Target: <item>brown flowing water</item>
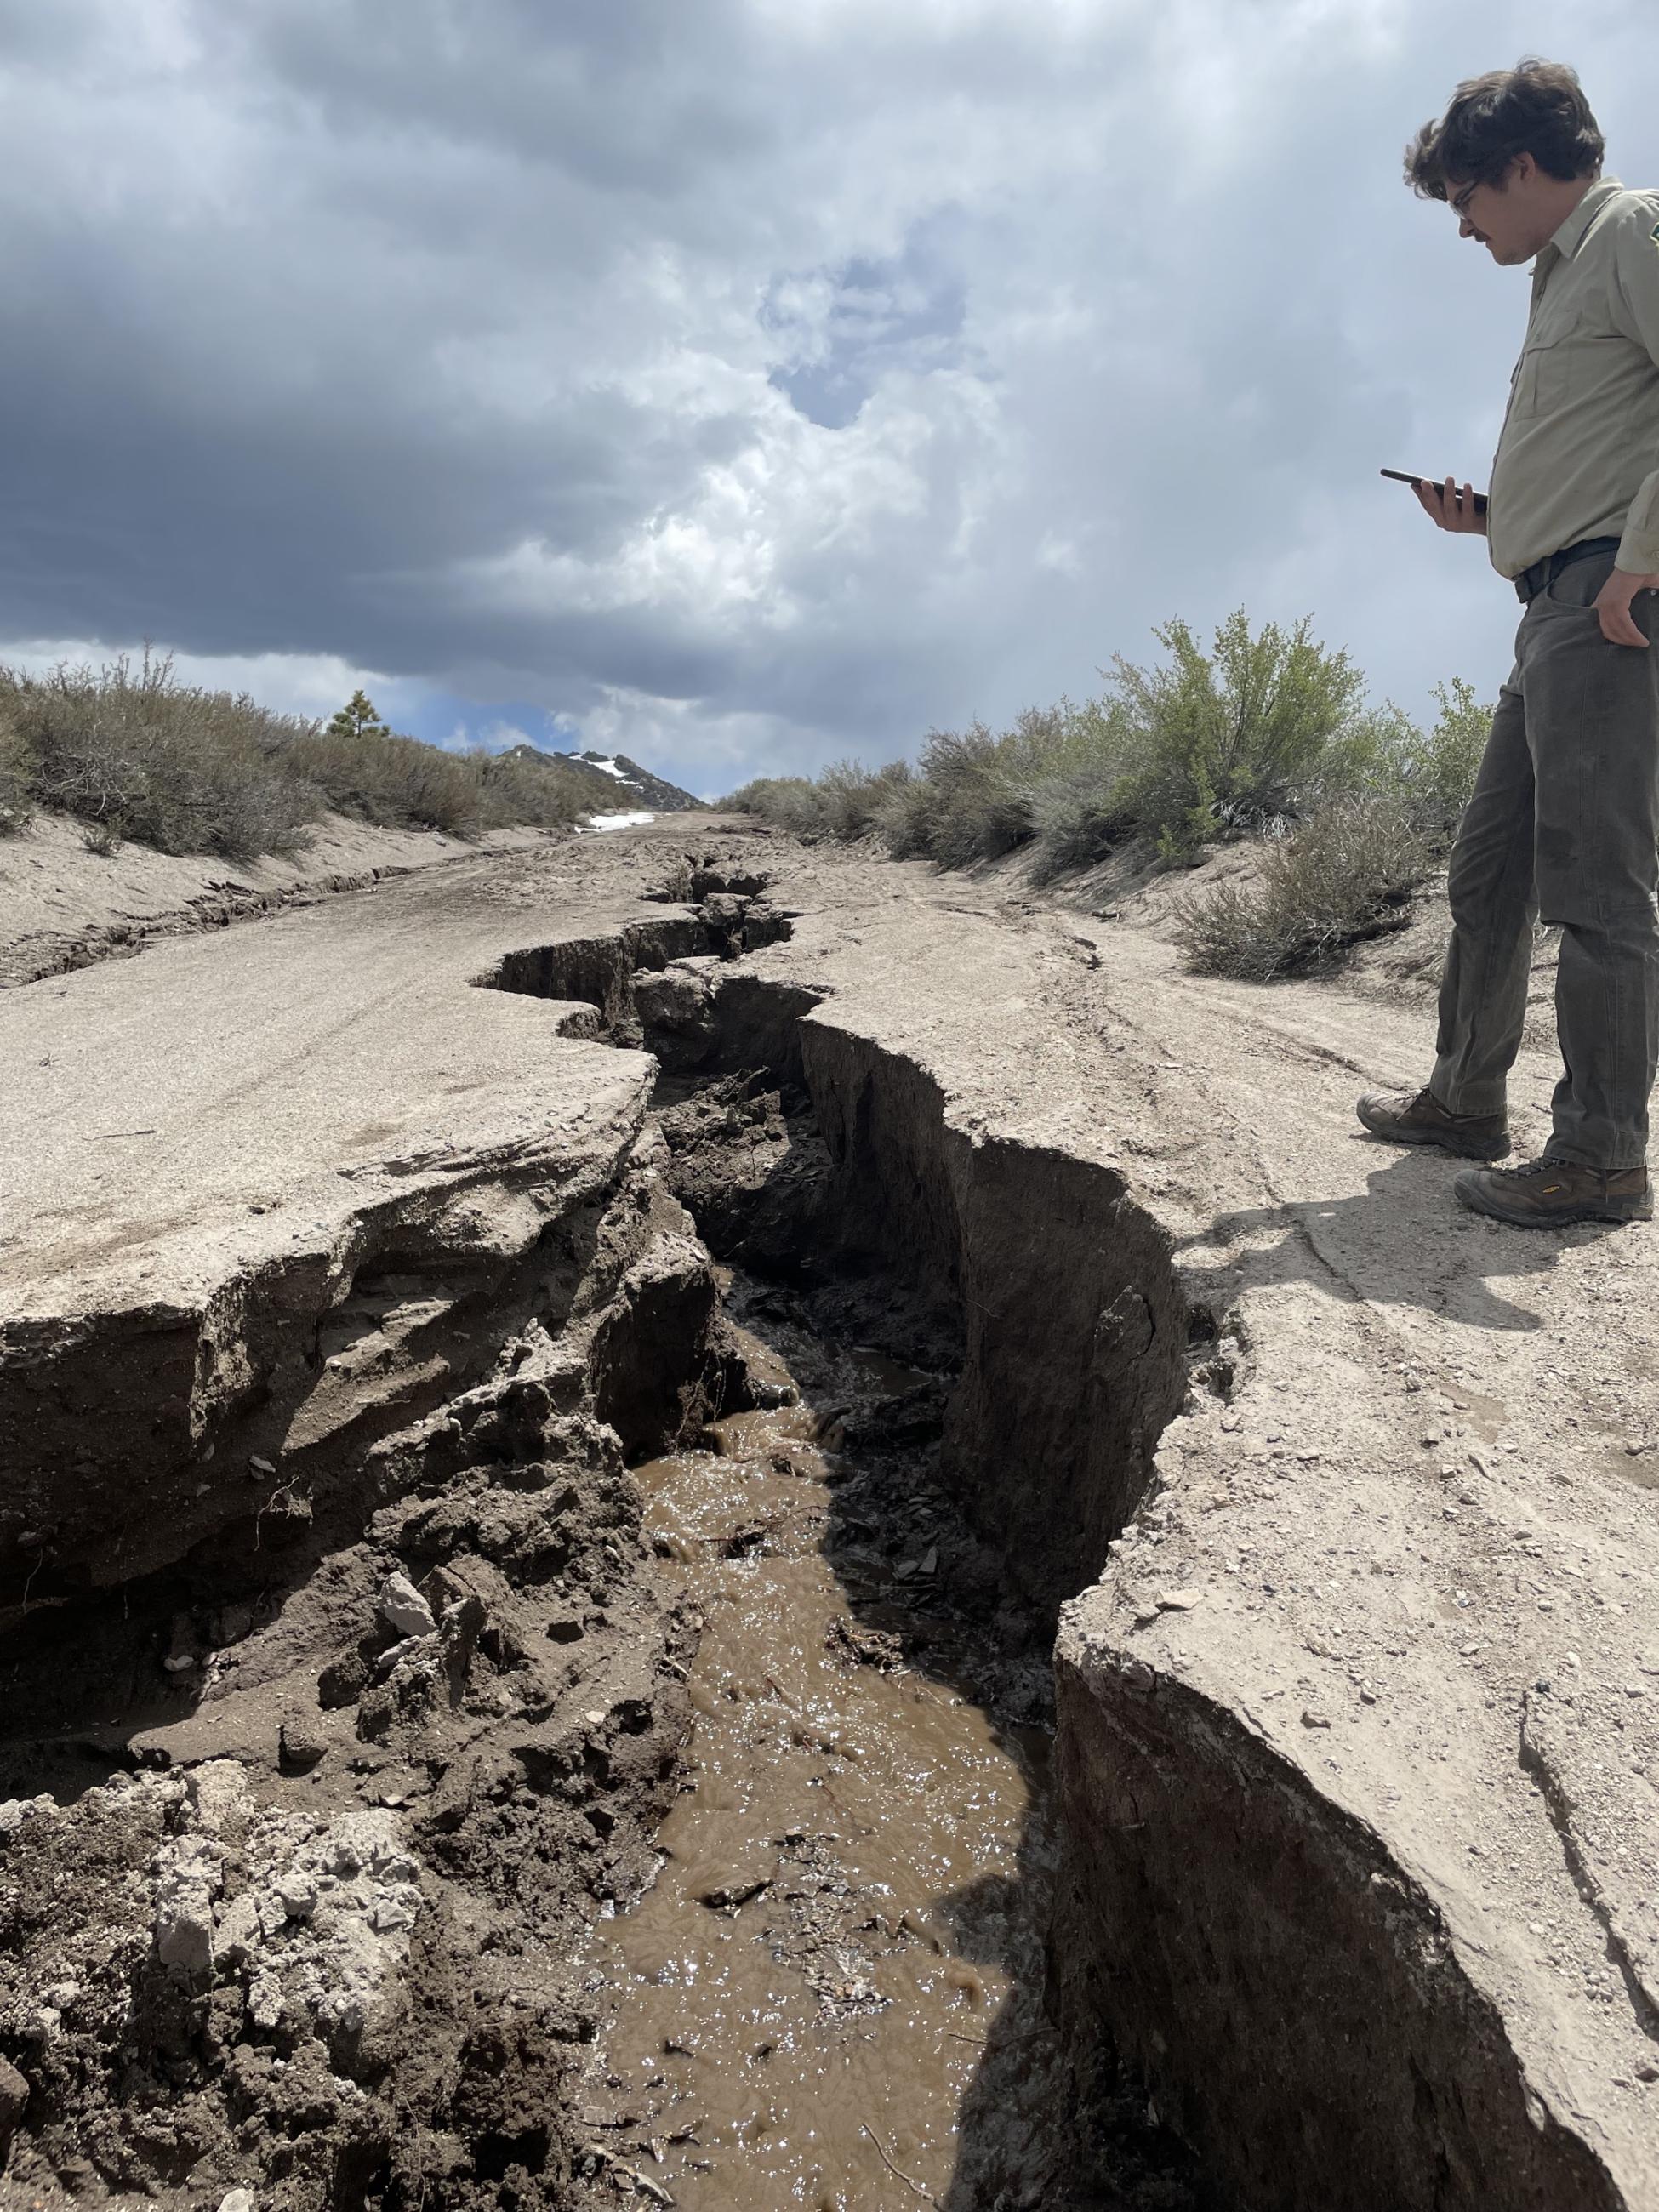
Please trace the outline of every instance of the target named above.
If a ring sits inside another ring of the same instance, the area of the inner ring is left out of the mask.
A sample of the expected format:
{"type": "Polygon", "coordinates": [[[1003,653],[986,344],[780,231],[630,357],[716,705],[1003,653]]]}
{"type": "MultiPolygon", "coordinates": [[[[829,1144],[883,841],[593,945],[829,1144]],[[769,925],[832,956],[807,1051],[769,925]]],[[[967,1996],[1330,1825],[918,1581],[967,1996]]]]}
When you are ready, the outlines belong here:
{"type": "Polygon", "coordinates": [[[1045,1734],[1000,1722],[968,1693],[963,1624],[929,1597],[946,1528],[924,1452],[865,1458],[845,1443],[863,1413],[924,1381],[916,1373],[796,1330],[773,1331],[796,1374],[771,1373],[798,1402],[720,1420],[700,1447],[637,1469],[662,1567],[704,1626],[688,1686],[696,1717],[678,1799],[659,1831],[660,1875],[641,1902],[602,1929],[594,1968],[615,2009],[586,2121],[596,2166],[624,2189],[699,2212],[854,2212],[927,2202],[957,2208],[1054,2203],[1059,2059],[1041,2013],[1042,1942],[1052,1860],[1044,1802],[1045,1734]]]}

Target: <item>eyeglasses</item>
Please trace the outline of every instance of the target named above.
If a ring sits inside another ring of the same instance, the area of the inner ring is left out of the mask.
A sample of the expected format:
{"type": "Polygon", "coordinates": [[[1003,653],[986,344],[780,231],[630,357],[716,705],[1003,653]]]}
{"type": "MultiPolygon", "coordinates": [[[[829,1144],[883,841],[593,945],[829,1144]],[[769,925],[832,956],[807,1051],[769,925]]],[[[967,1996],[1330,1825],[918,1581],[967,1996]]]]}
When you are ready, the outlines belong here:
{"type": "Polygon", "coordinates": [[[1479,179],[1463,187],[1455,195],[1449,198],[1449,204],[1453,212],[1461,219],[1467,219],[1468,204],[1474,191],[1479,188],[1479,179]]]}

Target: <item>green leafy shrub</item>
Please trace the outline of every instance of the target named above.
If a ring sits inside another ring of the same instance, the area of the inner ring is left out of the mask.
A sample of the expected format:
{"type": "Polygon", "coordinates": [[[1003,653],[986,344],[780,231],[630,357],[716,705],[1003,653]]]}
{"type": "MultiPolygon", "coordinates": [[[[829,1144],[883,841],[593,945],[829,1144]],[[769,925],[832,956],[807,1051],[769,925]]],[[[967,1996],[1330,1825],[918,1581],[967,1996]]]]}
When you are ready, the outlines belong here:
{"type": "Polygon", "coordinates": [[[1133,735],[1121,701],[1109,697],[1071,710],[1066,747],[1047,762],[1032,786],[1031,802],[1036,842],[1036,873],[1043,880],[1092,866],[1142,830],[1133,792],[1133,735]]]}
{"type": "Polygon", "coordinates": [[[1185,621],[1173,620],[1153,632],[1170,656],[1167,665],[1146,670],[1115,656],[1113,692],[1122,719],[1125,809],[1173,860],[1189,855],[1206,843],[1262,829],[1302,811],[1310,800],[1361,781],[1386,743],[1390,720],[1364,708],[1364,678],[1343,651],[1331,651],[1312,639],[1310,617],[1287,631],[1269,622],[1253,635],[1243,609],[1220,624],[1207,655],[1185,621]]]}
{"type": "Polygon", "coordinates": [[[1472,792],[1488,737],[1494,708],[1478,700],[1472,684],[1455,677],[1434,690],[1440,713],[1426,732],[1405,721],[1384,765],[1384,780],[1431,835],[1448,843],[1472,792]]]}
{"type": "Polygon", "coordinates": [[[1334,799],[1288,833],[1267,842],[1257,879],[1252,884],[1223,883],[1182,902],[1176,911],[1176,933],[1194,969],[1201,973],[1262,981],[1319,967],[1349,944],[1399,924],[1405,917],[1405,901],[1435,862],[1435,842],[1405,804],[1394,796],[1334,799]]]}
{"type": "Polygon", "coordinates": [[[1327,780],[1339,792],[1267,850],[1255,885],[1222,884],[1184,904],[1176,931],[1195,969],[1263,981],[1325,964],[1346,945],[1396,926],[1406,918],[1406,900],[1448,851],[1485,750],[1492,713],[1463,678],[1435,688],[1440,713],[1426,732],[1395,709],[1383,709],[1327,780]]]}

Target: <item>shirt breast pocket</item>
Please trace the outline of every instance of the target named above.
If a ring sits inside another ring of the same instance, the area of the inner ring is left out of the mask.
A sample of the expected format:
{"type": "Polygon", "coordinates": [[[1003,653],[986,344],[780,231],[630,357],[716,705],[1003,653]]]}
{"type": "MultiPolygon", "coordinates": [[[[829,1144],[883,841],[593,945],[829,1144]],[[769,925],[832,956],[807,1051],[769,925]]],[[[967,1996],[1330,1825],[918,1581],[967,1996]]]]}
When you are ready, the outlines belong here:
{"type": "Polygon", "coordinates": [[[1558,341],[1532,345],[1523,351],[1516,373],[1514,413],[1522,418],[1549,413],[1565,405],[1569,398],[1571,381],[1570,348],[1566,343],[1558,341]]]}

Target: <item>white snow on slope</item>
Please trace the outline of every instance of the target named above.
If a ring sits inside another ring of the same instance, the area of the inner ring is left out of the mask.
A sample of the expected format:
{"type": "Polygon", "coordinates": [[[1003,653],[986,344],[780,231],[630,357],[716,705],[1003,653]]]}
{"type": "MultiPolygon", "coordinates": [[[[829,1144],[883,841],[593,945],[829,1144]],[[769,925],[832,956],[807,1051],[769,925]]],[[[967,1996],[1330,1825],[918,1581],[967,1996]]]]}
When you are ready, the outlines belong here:
{"type": "Polygon", "coordinates": [[[635,811],[593,814],[586,818],[585,828],[601,833],[651,822],[655,818],[651,811],[635,811]]]}

